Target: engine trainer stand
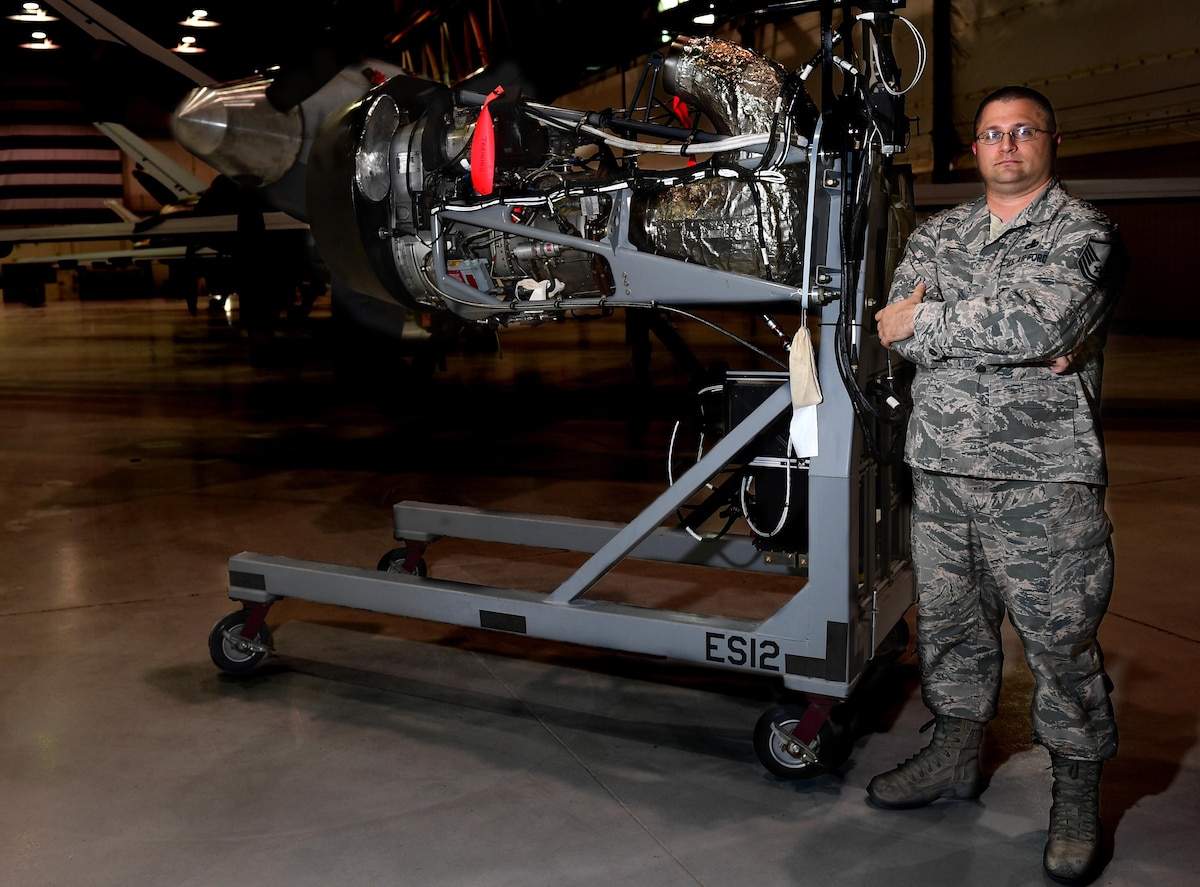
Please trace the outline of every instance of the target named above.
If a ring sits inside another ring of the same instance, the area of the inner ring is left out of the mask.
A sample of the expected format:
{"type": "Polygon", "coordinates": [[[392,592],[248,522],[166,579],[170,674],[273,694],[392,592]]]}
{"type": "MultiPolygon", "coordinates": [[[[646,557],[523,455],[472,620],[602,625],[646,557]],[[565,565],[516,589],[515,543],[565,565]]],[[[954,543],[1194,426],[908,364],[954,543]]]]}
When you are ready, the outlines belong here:
{"type": "Polygon", "coordinates": [[[404,544],[386,553],[375,571],[246,552],[229,559],[229,597],[243,605],[215,624],[208,643],[214,663],[232,675],[249,671],[273,649],[265,617],[273,602],[288,597],[432,621],[667,658],[776,678],[804,701],[768,708],[754,729],[754,748],[765,768],[782,778],[797,778],[831,770],[845,760],[853,739],[833,714],[871,666],[894,646],[913,598],[912,574],[907,558],[907,507],[896,494],[891,468],[857,458],[854,427],[836,396],[822,404],[819,453],[807,463],[807,502],[808,552],[763,551],[763,540],[747,534],[696,534],[664,526],[693,496],[791,412],[791,398],[786,373],[756,374],[771,392],[629,524],[527,514],[505,513],[404,501],[393,506],[394,538],[404,544]],[[797,577],[799,588],[780,608],[762,621],[687,613],[583,597],[594,584],[625,558],[797,577]],[[445,536],[592,553],[552,594],[443,580],[428,576],[423,555],[430,544],[445,536]]]}

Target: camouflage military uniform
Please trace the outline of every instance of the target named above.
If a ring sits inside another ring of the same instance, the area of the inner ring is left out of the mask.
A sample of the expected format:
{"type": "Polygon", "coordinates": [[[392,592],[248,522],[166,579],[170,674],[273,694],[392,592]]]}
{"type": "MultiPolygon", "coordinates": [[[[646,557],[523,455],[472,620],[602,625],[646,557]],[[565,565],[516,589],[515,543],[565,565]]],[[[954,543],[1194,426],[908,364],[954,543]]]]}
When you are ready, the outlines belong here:
{"type": "Polygon", "coordinates": [[[912,234],[894,277],[890,301],[906,298],[921,281],[928,289],[914,316],[914,335],[892,346],[916,365],[905,459],[914,468],[913,557],[919,590],[918,637],[925,703],[934,713],[985,722],[995,715],[1002,672],[1000,626],[1006,611],[1021,639],[1035,682],[1032,715],[1035,738],[1054,753],[1077,759],[1106,760],[1116,754],[1117,736],[1097,632],[1112,589],[1111,525],[1102,506],[1107,475],[1098,413],[1105,328],[1124,277],[1125,253],[1114,224],[1098,210],[1068,195],[1057,180],[993,237],[985,199],[934,215],[912,234]],[[1070,372],[1054,374],[1048,363],[1065,354],[1075,354],[1070,372]]]}

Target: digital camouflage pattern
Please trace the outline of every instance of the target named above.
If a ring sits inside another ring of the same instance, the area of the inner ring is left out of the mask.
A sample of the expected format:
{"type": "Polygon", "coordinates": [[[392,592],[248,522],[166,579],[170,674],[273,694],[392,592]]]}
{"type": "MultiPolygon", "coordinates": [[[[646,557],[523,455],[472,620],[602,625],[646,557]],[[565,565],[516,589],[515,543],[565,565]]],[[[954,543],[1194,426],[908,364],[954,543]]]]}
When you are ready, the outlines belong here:
{"type": "Polygon", "coordinates": [[[919,593],[917,629],[923,700],[932,713],[987,723],[996,715],[1003,664],[1001,625],[1006,612],[1023,644],[1026,661],[1034,679],[1031,718],[1034,739],[1055,754],[1071,759],[1106,760],[1116,755],[1118,739],[1101,648],[1095,637],[1108,606],[1113,578],[1111,524],[1103,509],[1102,487],[1075,483],[1032,483],[978,479],[915,471],[914,475],[912,553],[919,593]]]}
{"type": "Polygon", "coordinates": [[[904,256],[895,271],[889,302],[905,298],[923,281],[927,291],[914,316],[915,335],[892,346],[917,367],[912,387],[913,409],[907,432],[906,461],[918,468],[979,477],[1107,483],[1103,445],[1098,419],[1105,329],[1125,276],[1127,257],[1115,225],[1095,207],[1070,196],[1056,179],[993,239],[990,234],[990,215],[985,198],[934,215],[910,235],[904,256]],[[1049,369],[1050,360],[1075,352],[1070,373],[1056,374],[1049,369]]]}
{"type": "Polygon", "coordinates": [[[918,590],[918,644],[925,704],[936,714],[986,722],[995,716],[1002,670],[1001,625],[1006,613],[1020,637],[1035,684],[1031,708],[1034,738],[1059,756],[1104,761],[1117,753],[1117,734],[1097,631],[1108,605],[1113,580],[1112,527],[1102,505],[1107,474],[1099,415],[1103,348],[1107,324],[1127,272],[1127,257],[1116,226],[1096,208],[1069,195],[1055,178],[1041,195],[993,236],[986,198],[934,215],[912,234],[894,276],[889,302],[907,298],[922,281],[928,288],[914,315],[914,335],[892,347],[916,366],[905,458],[914,469],[912,552],[918,590]],[[1051,361],[1072,354],[1069,372],[1054,374],[1051,361]]]}

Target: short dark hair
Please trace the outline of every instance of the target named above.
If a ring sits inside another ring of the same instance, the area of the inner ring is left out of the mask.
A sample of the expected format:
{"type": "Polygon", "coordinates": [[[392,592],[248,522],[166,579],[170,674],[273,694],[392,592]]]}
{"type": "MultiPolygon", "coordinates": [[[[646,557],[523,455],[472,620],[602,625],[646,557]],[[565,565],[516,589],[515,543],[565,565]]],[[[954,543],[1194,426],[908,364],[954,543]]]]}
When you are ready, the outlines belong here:
{"type": "Polygon", "coordinates": [[[979,105],[975,115],[973,133],[977,133],[981,117],[986,107],[995,102],[1004,102],[1022,99],[1026,99],[1035,103],[1046,118],[1050,132],[1057,132],[1056,116],[1052,104],[1043,94],[1034,89],[1025,86],[1011,85],[995,90],[986,96],[979,105]]]}

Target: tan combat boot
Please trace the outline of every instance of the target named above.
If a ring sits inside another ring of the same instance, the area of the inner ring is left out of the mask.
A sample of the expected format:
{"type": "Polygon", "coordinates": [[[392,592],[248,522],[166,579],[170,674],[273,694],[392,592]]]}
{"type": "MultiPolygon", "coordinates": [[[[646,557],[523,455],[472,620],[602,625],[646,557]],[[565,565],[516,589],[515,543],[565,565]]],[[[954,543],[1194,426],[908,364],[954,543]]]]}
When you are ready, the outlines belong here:
{"type": "Polygon", "coordinates": [[[1043,861],[1046,872],[1057,881],[1069,884],[1086,884],[1091,882],[1101,869],[1101,840],[1099,816],[1099,787],[1103,762],[1066,759],[1052,754],[1053,783],[1049,830],[1043,861]]]}
{"type": "MultiPolygon", "coordinates": [[[[867,788],[868,794],[875,802],[885,807],[903,809],[923,806],[941,798],[958,800],[973,799],[980,795],[984,787],[978,761],[978,751],[985,724],[964,719],[936,715],[933,721],[934,734],[929,744],[921,751],[893,770],[874,776],[867,788]]],[[[922,732],[928,728],[928,722],[922,732]]]]}

